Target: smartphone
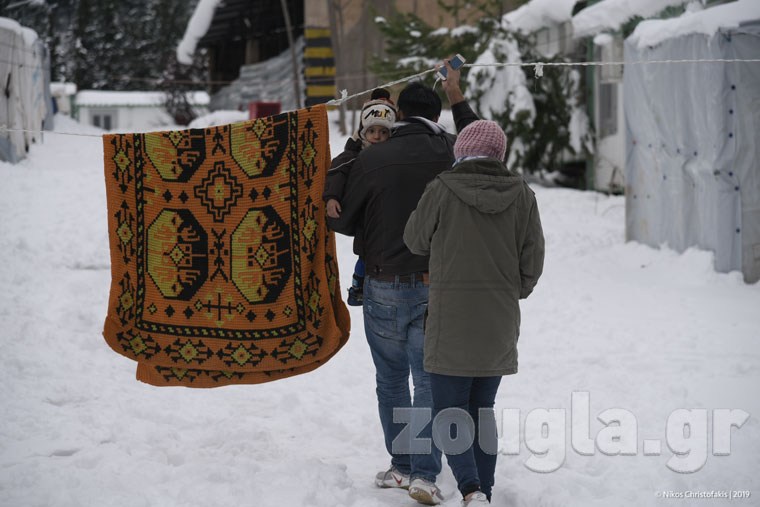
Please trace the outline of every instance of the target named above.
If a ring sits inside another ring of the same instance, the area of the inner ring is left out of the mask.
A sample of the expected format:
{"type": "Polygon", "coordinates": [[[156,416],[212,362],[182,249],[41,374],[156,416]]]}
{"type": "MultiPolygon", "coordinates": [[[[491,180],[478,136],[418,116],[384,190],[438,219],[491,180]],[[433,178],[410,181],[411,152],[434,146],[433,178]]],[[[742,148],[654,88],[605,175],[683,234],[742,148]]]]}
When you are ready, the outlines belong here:
{"type": "MultiPolygon", "coordinates": [[[[449,60],[449,63],[454,70],[459,69],[467,61],[461,54],[457,54],[449,60]]],[[[436,74],[439,79],[443,80],[447,80],[447,67],[443,66],[438,70],[436,74]]]]}

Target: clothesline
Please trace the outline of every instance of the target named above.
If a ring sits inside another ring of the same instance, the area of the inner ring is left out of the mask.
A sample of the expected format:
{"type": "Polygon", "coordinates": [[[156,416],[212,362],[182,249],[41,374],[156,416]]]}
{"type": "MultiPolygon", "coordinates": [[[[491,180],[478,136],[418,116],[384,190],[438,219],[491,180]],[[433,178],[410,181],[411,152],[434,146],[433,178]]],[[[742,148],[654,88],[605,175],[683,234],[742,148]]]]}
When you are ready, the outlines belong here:
{"type": "MultiPolygon", "coordinates": [[[[682,59],[680,60],[647,60],[624,62],[626,61],[597,62],[599,61],[585,62],[499,62],[487,64],[464,64],[463,67],[533,67],[536,77],[541,77],[543,74],[543,67],[598,66],[642,65],[653,64],[696,63],[735,63],[739,62],[750,63],[760,63],[760,59],[682,59]]],[[[435,69],[429,69],[422,72],[387,83],[348,96],[346,90],[341,90],[341,97],[326,102],[327,105],[339,105],[348,100],[370,93],[376,88],[385,88],[411,80],[428,74],[435,71],[435,69]]]]}
{"type": "Polygon", "coordinates": [[[86,137],[90,137],[101,138],[106,132],[103,134],[88,134],[69,132],[52,131],[44,130],[37,130],[21,129],[15,128],[13,129],[9,128],[5,125],[0,125],[0,132],[20,132],[38,134],[52,134],[73,136],[86,137]]]}
{"type": "MultiPolygon", "coordinates": [[[[619,61],[603,62],[594,61],[590,62],[499,62],[487,64],[464,64],[463,67],[533,67],[536,77],[541,77],[543,73],[543,67],[602,66],[646,65],[655,64],[716,63],[760,63],[760,58],[756,59],[696,59],[664,60],[619,61]]],[[[348,95],[346,90],[341,90],[341,97],[325,102],[329,106],[337,106],[351,99],[365,95],[377,88],[386,88],[418,78],[433,72],[437,69],[429,69],[422,72],[404,77],[390,82],[379,85],[367,90],[348,95]]],[[[11,129],[4,125],[0,125],[0,132],[13,132],[42,133],[101,138],[100,134],[88,134],[68,132],[34,130],[20,129],[11,129]]]]}

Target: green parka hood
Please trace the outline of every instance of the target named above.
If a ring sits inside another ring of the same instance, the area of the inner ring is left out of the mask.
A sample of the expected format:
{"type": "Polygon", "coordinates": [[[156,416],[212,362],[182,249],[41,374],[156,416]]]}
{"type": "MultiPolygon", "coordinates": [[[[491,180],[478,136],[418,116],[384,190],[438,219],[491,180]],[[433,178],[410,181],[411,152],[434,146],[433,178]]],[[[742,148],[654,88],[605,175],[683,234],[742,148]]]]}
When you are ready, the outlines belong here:
{"type": "Polygon", "coordinates": [[[481,212],[492,214],[501,213],[511,206],[522,193],[524,184],[523,179],[520,175],[510,171],[497,159],[489,158],[475,158],[465,160],[457,164],[451,169],[440,174],[439,178],[459,199],[481,212]]]}
{"type": "Polygon", "coordinates": [[[496,376],[517,373],[517,345],[521,319],[519,301],[531,294],[543,270],[544,240],[535,195],[521,176],[509,171],[496,159],[476,158],[464,160],[439,176],[429,184],[407,222],[404,234],[405,244],[413,254],[429,256],[429,295],[424,348],[425,353],[424,366],[426,371],[443,375],[466,376],[496,376]]]}

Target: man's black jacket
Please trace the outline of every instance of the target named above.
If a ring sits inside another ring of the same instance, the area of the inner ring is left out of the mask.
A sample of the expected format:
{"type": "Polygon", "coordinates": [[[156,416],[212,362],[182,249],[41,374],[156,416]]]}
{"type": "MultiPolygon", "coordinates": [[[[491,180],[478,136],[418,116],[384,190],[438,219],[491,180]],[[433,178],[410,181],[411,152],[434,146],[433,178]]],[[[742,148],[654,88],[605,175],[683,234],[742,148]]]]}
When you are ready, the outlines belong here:
{"type": "MultiPolygon", "coordinates": [[[[355,252],[364,256],[367,275],[388,274],[392,275],[428,271],[428,257],[415,255],[408,250],[403,240],[404,228],[411,213],[415,208],[427,184],[443,171],[450,169],[454,161],[453,150],[455,136],[432,128],[425,121],[412,117],[404,120],[408,123],[395,128],[389,141],[370,146],[360,152],[349,174],[342,202],[342,213],[339,219],[328,218],[328,223],[333,230],[346,235],[354,235],[358,229],[363,233],[363,244],[360,252],[355,252]]],[[[478,118],[465,101],[451,106],[458,132],[478,118]]]]}

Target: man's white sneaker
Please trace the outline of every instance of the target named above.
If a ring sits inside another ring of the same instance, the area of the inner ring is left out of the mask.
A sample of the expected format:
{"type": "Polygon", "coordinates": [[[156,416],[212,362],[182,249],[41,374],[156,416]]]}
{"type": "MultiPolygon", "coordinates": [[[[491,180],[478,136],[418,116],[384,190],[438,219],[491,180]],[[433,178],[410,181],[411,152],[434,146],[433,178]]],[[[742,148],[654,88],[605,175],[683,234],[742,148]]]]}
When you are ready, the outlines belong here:
{"type": "Polygon", "coordinates": [[[490,505],[485,494],[479,491],[473,493],[466,499],[462,501],[462,507],[467,507],[486,506],[490,505]]]}
{"type": "Polygon", "coordinates": [[[420,478],[414,478],[409,485],[409,496],[421,503],[427,505],[436,505],[441,504],[444,498],[436,484],[420,478]]]}
{"type": "Polygon", "coordinates": [[[375,484],[381,488],[397,488],[408,489],[410,484],[410,478],[408,474],[403,474],[394,467],[392,467],[386,471],[381,471],[376,475],[375,484]]]}

